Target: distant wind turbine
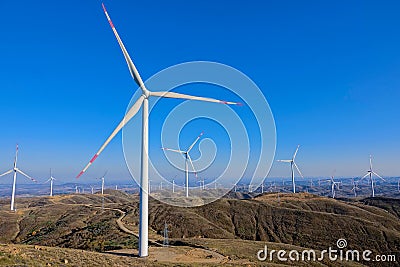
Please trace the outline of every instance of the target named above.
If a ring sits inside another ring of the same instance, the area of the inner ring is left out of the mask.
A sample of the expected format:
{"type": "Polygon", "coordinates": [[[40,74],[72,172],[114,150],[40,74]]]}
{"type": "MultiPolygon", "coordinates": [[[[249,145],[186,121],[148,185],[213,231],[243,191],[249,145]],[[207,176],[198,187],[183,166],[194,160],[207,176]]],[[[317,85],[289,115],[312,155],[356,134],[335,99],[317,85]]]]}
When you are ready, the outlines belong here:
{"type": "Polygon", "coordinates": [[[53,196],[53,181],[56,180],[52,175],[52,171],[50,168],[50,178],[44,183],[50,182],[50,192],[49,196],[53,196]]]}
{"type": "Polygon", "coordinates": [[[176,174],[175,176],[172,180],[172,193],[175,193],[175,179],[177,176],[176,174]]]}
{"type": "Polygon", "coordinates": [[[149,105],[149,97],[173,98],[178,99],[194,100],[217,103],[237,105],[240,103],[228,102],[210,98],[194,96],[167,91],[165,92],[153,91],[149,91],[146,87],[140,75],[114,26],[108,13],[104,5],[102,5],[105,14],[121,49],[129,69],[130,73],[134,80],[139,86],[142,92],[142,94],[132,107],[129,110],[121,121],[90,161],[78,175],[78,179],[89,167],[117,134],[137,113],[143,105],[142,118],[142,141],[141,164],[140,194],[139,207],[139,256],[144,257],[148,256],[148,194],[149,196],[148,189],[149,184],[148,179],[148,142],[149,136],[148,127],[149,105]]]}
{"type": "Polygon", "coordinates": [[[370,167],[366,174],[360,179],[360,183],[365,177],[369,176],[369,181],[371,185],[371,192],[372,190],[371,196],[374,197],[375,197],[374,181],[373,176],[374,175],[379,178],[383,181],[385,181],[382,177],[375,172],[373,171],[372,166],[372,157],[370,154],[370,167]]]}
{"type": "Polygon", "coordinates": [[[339,189],[339,184],[342,182],[338,182],[334,180],[334,176],[333,174],[330,178],[330,180],[328,180],[331,184],[331,192],[332,198],[335,198],[336,194],[336,193],[335,186],[338,191],[339,189]]]}
{"type": "Polygon", "coordinates": [[[269,191],[270,192],[276,191],[276,186],[275,182],[271,182],[269,188],[268,187],[269,191]]]}
{"type": "Polygon", "coordinates": [[[360,190],[360,188],[358,188],[357,181],[356,183],[353,177],[352,180],[352,187],[351,192],[354,192],[354,196],[357,197],[357,190],[360,190]]]}
{"type": "Polygon", "coordinates": [[[101,184],[101,195],[105,194],[104,193],[105,178],[106,175],[108,171],[106,171],[103,175],[103,176],[97,179],[101,179],[102,183],[101,184]]]}
{"type": "Polygon", "coordinates": [[[310,178],[310,188],[313,188],[314,187],[314,183],[312,178],[310,178]]]}
{"type": "Polygon", "coordinates": [[[38,182],[37,181],[28,175],[23,172],[17,167],[18,151],[18,143],[16,146],[16,150],[14,164],[12,169],[0,175],[0,177],[7,175],[13,172],[14,172],[13,179],[13,183],[11,199],[11,203],[10,205],[11,211],[14,211],[15,197],[16,180],[17,176],[17,172],[21,174],[29,179],[34,182],[38,182]]]}
{"type": "Polygon", "coordinates": [[[190,157],[189,153],[201,137],[203,134],[203,132],[200,133],[200,134],[188,148],[186,151],[178,150],[177,149],[163,148],[162,149],[166,151],[171,151],[177,153],[183,154],[185,158],[185,181],[186,197],[190,196],[189,195],[189,178],[188,180],[189,174],[189,168],[188,164],[190,161],[191,166],[196,177],[197,179],[197,174],[192,161],[191,157],[190,157]]]}
{"type": "Polygon", "coordinates": [[[196,182],[200,184],[200,189],[203,190],[205,189],[205,182],[204,178],[202,179],[199,178],[199,181],[196,182]]]}
{"type": "Polygon", "coordinates": [[[398,188],[398,192],[400,192],[400,179],[398,179],[397,188],[398,188]]]}
{"type": "Polygon", "coordinates": [[[296,193],[295,177],[294,174],[294,166],[298,172],[302,178],[303,176],[295,162],[295,159],[300,145],[298,145],[296,150],[292,158],[293,159],[287,160],[278,160],[276,161],[281,162],[290,163],[291,167],[291,174],[293,189],[293,193],[296,193]]]}

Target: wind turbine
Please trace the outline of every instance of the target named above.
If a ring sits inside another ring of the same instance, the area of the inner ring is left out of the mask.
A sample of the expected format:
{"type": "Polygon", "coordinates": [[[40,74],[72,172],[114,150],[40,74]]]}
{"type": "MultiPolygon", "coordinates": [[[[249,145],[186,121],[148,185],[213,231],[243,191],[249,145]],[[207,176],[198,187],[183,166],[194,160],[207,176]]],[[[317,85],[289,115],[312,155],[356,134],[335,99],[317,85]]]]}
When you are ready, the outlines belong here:
{"type": "Polygon", "coordinates": [[[398,179],[397,188],[398,188],[398,192],[400,192],[400,179],[398,179]]]}
{"type": "Polygon", "coordinates": [[[202,189],[205,190],[206,189],[205,182],[205,178],[203,178],[201,179],[202,183],[202,189]]]}
{"type": "Polygon", "coordinates": [[[159,189],[162,190],[163,190],[163,183],[164,182],[160,181],[159,189]]]}
{"type": "Polygon", "coordinates": [[[148,182],[148,193],[150,196],[151,193],[151,188],[152,190],[151,185],[152,180],[149,179],[148,182]]]}
{"type": "Polygon", "coordinates": [[[310,178],[310,188],[313,188],[314,184],[313,180],[314,179],[310,178]]]}
{"type": "Polygon", "coordinates": [[[217,181],[215,179],[214,184],[214,189],[217,190],[217,181]]]}
{"type": "Polygon", "coordinates": [[[205,189],[205,182],[204,178],[202,179],[199,178],[199,181],[196,182],[200,184],[200,189],[203,190],[205,189]]]}
{"type": "Polygon", "coordinates": [[[14,211],[15,195],[16,182],[17,172],[21,174],[34,182],[38,182],[37,181],[17,168],[18,149],[18,143],[16,146],[16,152],[15,157],[14,164],[12,169],[0,175],[0,177],[4,176],[13,172],[14,172],[13,179],[13,183],[11,199],[11,206],[10,204],[11,211],[14,211]]]}
{"type": "Polygon", "coordinates": [[[365,177],[369,176],[369,178],[371,185],[371,189],[372,193],[371,196],[374,197],[375,197],[374,182],[373,176],[371,175],[374,175],[381,179],[383,181],[385,181],[382,177],[375,172],[373,171],[372,166],[372,157],[370,154],[370,167],[366,174],[360,179],[360,183],[365,177]]]}
{"type": "Polygon", "coordinates": [[[276,186],[275,182],[271,182],[269,188],[268,187],[269,191],[269,192],[273,192],[275,190],[276,192],[276,186]]]}
{"type": "Polygon", "coordinates": [[[295,162],[295,158],[296,156],[300,145],[298,145],[296,150],[292,158],[293,159],[287,160],[276,160],[279,162],[283,162],[290,163],[291,167],[291,174],[293,189],[293,193],[296,193],[295,180],[294,174],[294,170],[293,166],[294,166],[302,178],[304,178],[298,167],[295,162]]]}
{"type": "Polygon", "coordinates": [[[336,185],[336,187],[339,191],[339,184],[342,182],[338,182],[334,181],[334,175],[332,175],[328,181],[331,182],[331,190],[332,198],[335,198],[336,194],[335,187],[336,185]]]}
{"type": "Polygon", "coordinates": [[[174,153],[179,153],[184,155],[185,159],[185,181],[186,197],[190,196],[189,195],[189,178],[188,180],[189,172],[189,168],[188,163],[189,161],[191,165],[194,173],[197,179],[197,174],[195,169],[191,158],[189,154],[189,153],[201,137],[203,134],[203,132],[200,133],[200,134],[195,140],[189,147],[186,151],[179,150],[175,149],[166,148],[162,148],[162,150],[176,152],[174,153]]]}
{"type": "Polygon", "coordinates": [[[102,181],[101,188],[101,192],[102,196],[104,192],[105,178],[105,177],[108,171],[106,171],[103,175],[102,177],[96,179],[101,179],[102,181]]]}
{"type": "Polygon", "coordinates": [[[91,187],[91,194],[94,194],[94,186],[93,185],[89,186],[91,187]]]}
{"type": "Polygon", "coordinates": [[[53,196],[53,181],[56,180],[52,175],[52,171],[50,168],[50,177],[45,183],[49,182],[50,180],[50,192],[49,196],[53,196]]]}
{"type": "Polygon", "coordinates": [[[95,160],[115,136],[136,114],[139,110],[141,106],[143,106],[142,117],[142,141],[141,164],[140,196],[139,217],[139,256],[144,257],[148,256],[148,185],[148,139],[149,135],[148,131],[149,101],[148,103],[150,97],[158,97],[182,99],[193,100],[226,104],[241,105],[238,103],[230,102],[204,97],[193,96],[172,92],[153,92],[148,90],[138,72],[114,26],[103,3],[103,9],[105,14],[122,51],[131,75],[140,88],[141,88],[142,94],[134,105],[130,109],[118,125],[82,171],[78,174],[77,178],[83,174],[95,160]]]}
{"type": "Polygon", "coordinates": [[[360,188],[358,188],[357,184],[353,178],[352,179],[352,186],[353,186],[351,190],[353,193],[354,191],[354,196],[357,197],[357,193],[356,190],[360,190],[360,188]]]}
{"type": "Polygon", "coordinates": [[[176,175],[172,180],[172,193],[175,193],[175,178],[178,176],[176,175]]]}

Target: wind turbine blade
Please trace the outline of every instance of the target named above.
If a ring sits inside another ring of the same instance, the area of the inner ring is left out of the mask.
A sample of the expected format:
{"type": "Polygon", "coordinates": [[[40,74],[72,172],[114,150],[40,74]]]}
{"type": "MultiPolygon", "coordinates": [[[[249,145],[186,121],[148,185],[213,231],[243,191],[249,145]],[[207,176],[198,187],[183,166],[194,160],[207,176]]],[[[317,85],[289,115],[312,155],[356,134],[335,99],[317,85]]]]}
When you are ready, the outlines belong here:
{"type": "Polygon", "coordinates": [[[103,9],[109,23],[113,31],[116,38],[121,49],[128,66],[131,75],[137,84],[141,87],[142,91],[147,91],[147,90],[135,66],[126,49],[116,29],[113,24],[109,15],[103,3],[102,5],[103,9]]]}
{"type": "Polygon", "coordinates": [[[301,177],[304,178],[296,163],[294,161],[293,163],[294,165],[301,177]]]}
{"type": "Polygon", "coordinates": [[[8,174],[12,173],[13,169],[10,170],[0,175],[0,177],[4,176],[8,174]]]}
{"type": "Polygon", "coordinates": [[[191,158],[189,154],[187,154],[189,161],[191,165],[196,178],[197,179],[198,178],[197,173],[195,169],[191,158]]]}
{"type": "Polygon", "coordinates": [[[42,183],[45,184],[51,180],[51,178],[46,181],[42,183]]]}
{"type": "Polygon", "coordinates": [[[372,172],[372,155],[370,155],[370,169],[372,172]]]}
{"type": "Polygon", "coordinates": [[[182,99],[195,100],[209,102],[224,104],[231,105],[242,105],[241,103],[231,102],[219,100],[211,98],[195,96],[188,95],[179,93],[171,92],[150,92],[150,95],[153,96],[163,97],[170,98],[182,99]]]}
{"type": "Polygon", "coordinates": [[[198,141],[200,138],[204,133],[205,132],[201,132],[200,134],[188,149],[187,152],[188,154],[193,147],[198,141]]]}
{"type": "Polygon", "coordinates": [[[34,182],[38,182],[36,180],[23,172],[21,170],[17,169],[15,170],[21,174],[34,182]]]}
{"type": "Polygon", "coordinates": [[[184,154],[185,153],[187,152],[179,150],[178,150],[167,148],[161,148],[162,150],[175,152],[184,154]]]}
{"type": "Polygon", "coordinates": [[[378,177],[384,181],[386,180],[383,178],[375,172],[373,170],[372,172],[373,174],[378,177]]]}
{"type": "Polygon", "coordinates": [[[14,162],[14,167],[15,169],[17,165],[18,153],[18,144],[16,144],[16,150],[14,162]]]}
{"type": "Polygon", "coordinates": [[[140,108],[144,100],[144,96],[140,96],[140,97],[137,101],[130,109],[119,124],[114,130],[104,143],[89,162],[82,171],[78,174],[76,178],[79,178],[90,166],[96,159],[105,148],[121,129],[136,115],[140,108]]]}
{"type": "Polygon", "coordinates": [[[360,180],[361,181],[362,180],[369,175],[369,172],[363,176],[360,180]]]}
{"type": "Polygon", "coordinates": [[[298,145],[294,154],[292,160],[294,160],[296,156],[300,145],[298,145]]]}

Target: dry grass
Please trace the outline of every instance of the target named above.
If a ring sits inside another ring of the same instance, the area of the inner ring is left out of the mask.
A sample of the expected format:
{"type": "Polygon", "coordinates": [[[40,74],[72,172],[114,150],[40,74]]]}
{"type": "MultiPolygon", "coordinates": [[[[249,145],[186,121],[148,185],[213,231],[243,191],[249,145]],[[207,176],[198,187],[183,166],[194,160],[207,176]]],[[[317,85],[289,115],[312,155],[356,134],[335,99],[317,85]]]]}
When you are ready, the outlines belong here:
{"type": "MultiPolygon", "coordinates": [[[[325,249],[330,246],[334,247],[338,238],[346,238],[349,249],[369,249],[377,253],[396,254],[400,251],[400,221],[398,216],[400,209],[400,200],[386,199],[366,199],[355,201],[335,200],[303,193],[297,194],[282,194],[270,193],[251,199],[240,199],[224,198],[204,206],[192,208],[184,208],[169,206],[150,198],[150,239],[161,240],[165,221],[169,224],[170,236],[176,242],[196,247],[208,248],[230,258],[226,264],[260,264],[255,259],[255,254],[265,243],[274,248],[295,246],[304,248],[325,249]]],[[[137,239],[131,235],[118,229],[117,220],[122,213],[111,209],[119,209],[127,213],[122,221],[126,228],[136,232],[138,228],[138,195],[130,195],[117,191],[108,190],[104,198],[104,210],[100,209],[103,202],[102,195],[76,194],[51,197],[19,198],[17,212],[8,212],[8,202],[0,199],[0,242],[49,246],[61,248],[71,248],[97,251],[132,249],[137,248],[137,239]]],[[[159,251],[160,255],[166,252],[160,248],[151,248],[159,251]]],[[[217,263],[211,261],[206,263],[212,265],[217,263]]],[[[32,265],[24,263],[27,267],[32,265]]],[[[165,261],[167,265],[172,263],[165,261]]]]}

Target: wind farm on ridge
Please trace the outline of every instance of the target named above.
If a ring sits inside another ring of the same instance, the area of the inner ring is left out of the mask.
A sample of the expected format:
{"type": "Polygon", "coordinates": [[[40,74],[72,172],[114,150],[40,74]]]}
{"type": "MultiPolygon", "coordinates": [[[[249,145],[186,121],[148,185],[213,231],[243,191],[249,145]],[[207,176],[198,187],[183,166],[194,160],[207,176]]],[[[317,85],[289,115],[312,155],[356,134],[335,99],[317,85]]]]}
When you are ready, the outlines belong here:
{"type": "MultiPolygon", "coordinates": [[[[335,170],[342,166],[332,166],[333,170],[327,169],[325,176],[303,175],[301,170],[305,166],[303,153],[308,147],[298,144],[289,160],[290,154],[273,160],[273,166],[281,169],[286,175],[279,177],[268,176],[257,182],[241,173],[230,182],[206,173],[207,169],[201,166],[201,142],[211,136],[213,129],[201,128],[192,131],[189,146],[165,147],[157,148],[166,155],[175,154],[184,168],[175,167],[175,171],[159,179],[152,171],[157,162],[149,160],[153,135],[150,99],[162,99],[178,107],[182,100],[231,106],[238,110],[246,108],[247,101],[239,102],[169,91],[156,91],[148,89],[103,4],[103,11],[125,59],[130,74],[140,91],[140,95],[129,108],[117,126],[72,182],[51,166],[46,166],[50,171],[49,176],[32,178],[28,169],[19,169],[31,160],[23,156],[24,143],[17,144],[12,169],[0,173],[0,179],[12,179],[12,184],[0,185],[0,213],[5,220],[0,221],[1,244],[0,254],[9,253],[9,244],[15,250],[27,251],[32,255],[37,252],[44,258],[56,255],[54,260],[66,264],[79,262],[73,252],[68,252],[69,260],[61,255],[65,248],[78,249],[100,253],[97,257],[113,263],[140,264],[140,258],[146,258],[145,266],[168,264],[207,264],[214,265],[229,264],[233,266],[259,264],[257,253],[266,243],[275,249],[296,246],[300,249],[313,248],[321,251],[340,238],[346,238],[356,249],[369,248],[375,253],[385,253],[389,256],[396,255],[400,249],[400,177],[385,175],[385,170],[373,164],[373,155],[365,155],[365,170],[360,169],[360,176],[336,175],[335,170]],[[132,121],[140,115],[140,150],[136,151],[140,157],[140,183],[136,184],[131,180],[117,179],[107,171],[107,163],[101,162],[102,176],[91,173],[89,167],[96,166],[95,162],[114,138],[132,121]],[[315,229],[318,225],[330,223],[331,229],[315,229]],[[365,233],[373,233],[372,240],[367,240],[365,233]],[[193,151],[200,155],[192,158],[193,151]],[[232,249],[226,244],[235,244],[232,249]],[[28,179],[22,183],[22,176],[28,179]]],[[[102,265],[86,254],[81,255],[88,258],[86,264],[102,265]]],[[[343,263],[325,262],[326,266],[339,266],[343,263]]],[[[21,261],[31,265],[32,257],[21,261]]],[[[342,266],[353,266],[354,259],[350,262],[342,266]]],[[[79,152],[86,155],[90,152],[85,150],[79,152]]],[[[294,260],[287,265],[297,265],[294,260]]],[[[95,135],[105,136],[103,132],[95,135]]],[[[282,263],[275,259],[273,263],[282,263]]]]}

